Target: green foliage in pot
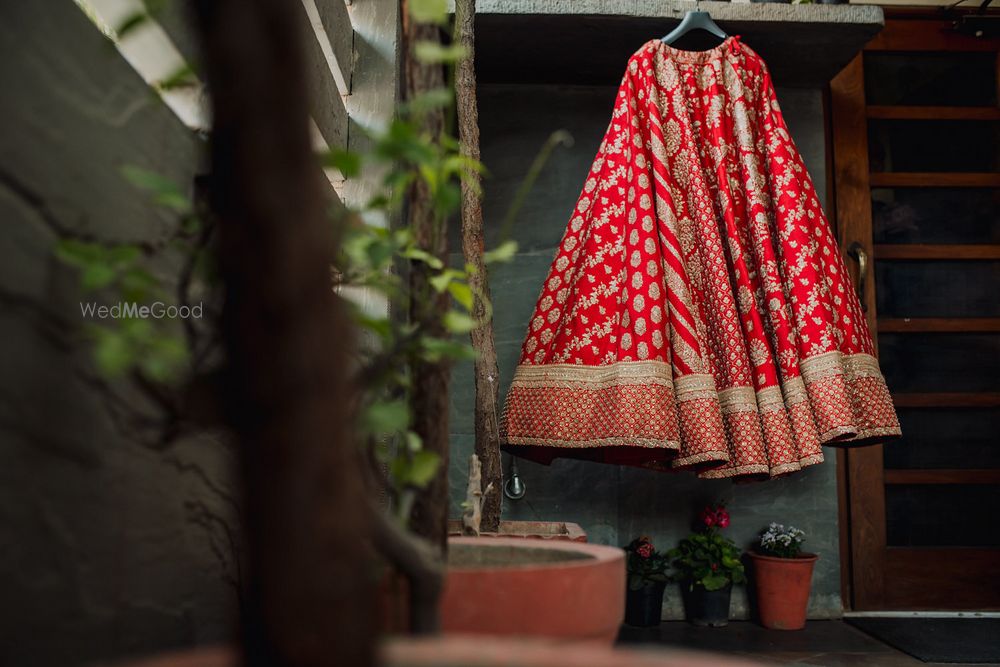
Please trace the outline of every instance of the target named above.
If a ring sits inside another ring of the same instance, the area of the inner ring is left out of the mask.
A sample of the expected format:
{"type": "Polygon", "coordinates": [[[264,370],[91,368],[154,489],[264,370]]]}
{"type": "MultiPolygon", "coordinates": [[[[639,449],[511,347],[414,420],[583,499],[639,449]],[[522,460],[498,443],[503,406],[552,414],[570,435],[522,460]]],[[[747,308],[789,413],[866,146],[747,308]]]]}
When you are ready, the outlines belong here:
{"type": "Polygon", "coordinates": [[[666,583],[671,580],[667,573],[669,562],[668,557],[655,549],[649,537],[643,536],[632,541],[625,547],[629,589],[637,590],[654,583],[666,583]]]}
{"type": "Polygon", "coordinates": [[[733,541],[723,536],[720,531],[729,525],[729,514],[721,504],[714,507],[706,507],[699,515],[701,526],[696,532],[680,541],[679,546],[666,553],[673,568],[672,579],[686,584],[693,590],[695,586],[701,586],[708,591],[720,590],[731,583],[742,583],[746,581],[744,566],[740,559],[741,551],[733,541]]]}

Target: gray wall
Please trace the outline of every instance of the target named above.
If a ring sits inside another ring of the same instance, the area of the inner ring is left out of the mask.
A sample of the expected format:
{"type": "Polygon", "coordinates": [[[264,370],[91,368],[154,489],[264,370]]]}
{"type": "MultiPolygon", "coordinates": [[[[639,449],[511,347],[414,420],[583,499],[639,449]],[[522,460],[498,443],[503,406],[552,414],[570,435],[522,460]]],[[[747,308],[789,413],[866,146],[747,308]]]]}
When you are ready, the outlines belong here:
{"type": "MultiPolygon", "coordinates": [[[[108,382],[96,372],[80,315],[77,273],[54,258],[52,250],[60,237],[71,236],[113,243],[153,243],[164,238],[177,222],[176,215],[150,204],[148,195],[128,184],[119,173],[123,165],[139,165],[189,189],[202,156],[202,145],[164,105],[71,0],[50,3],[0,2],[0,77],[6,89],[0,105],[0,475],[0,665],[69,666],[227,640],[232,634],[237,602],[233,540],[239,541],[230,447],[207,433],[162,445],[157,424],[164,414],[129,382],[108,382]]],[[[378,128],[392,116],[397,98],[398,8],[397,0],[355,0],[350,16],[355,30],[353,92],[347,103],[352,117],[350,144],[353,150],[369,150],[364,131],[378,128]]],[[[353,205],[366,201],[381,174],[368,174],[345,187],[345,200],[353,205]]],[[[195,49],[178,16],[171,16],[170,33],[187,55],[195,49]]],[[[159,267],[167,276],[177,270],[168,260],[159,267]]]]}
{"type": "MultiPolygon", "coordinates": [[[[748,546],[758,531],[771,521],[791,523],[808,532],[808,548],[819,553],[810,608],[811,617],[829,617],[841,614],[835,455],[827,449],[827,462],[785,479],[739,485],[726,480],[700,481],[688,473],[674,474],[560,459],[548,467],[522,461],[520,468],[528,494],[516,503],[505,499],[504,518],[573,521],[583,526],[592,542],[621,546],[640,534],[650,535],[658,546],[668,548],[688,531],[693,514],[706,502],[725,500],[734,520],[728,534],[740,544],[748,546]]],[[[521,248],[512,263],[494,269],[491,276],[502,394],[510,384],[529,317],[610,116],[615,88],[535,86],[483,86],[479,96],[483,159],[492,175],[485,185],[485,222],[493,233],[535,153],[553,130],[568,129],[575,139],[574,147],[557,151],[531,193],[512,232],[521,248]]],[[[818,91],[779,89],[779,99],[793,135],[822,196],[826,194],[822,94],[818,91]]],[[[454,516],[464,495],[467,459],[473,448],[473,383],[470,363],[456,367],[451,398],[452,461],[450,472],[454,516]]],[[[679,592],[668,589],[664,617],[680,617],[679,592]]],[[[741,588],[734,595],[733,614],[738,617],[747,615],[746,596],[741,588]]]]}
{"type": "Polygon", "coordinates": [[[212,437],[187,438],[163,449],[154,423],[164,415],[128,382],[106,382],[94,368],[82,327],[76,273],[52,257],[57,238],[68,235],[125,243],[161,240],[177,220],[121,178],[119,167],[131,163],[160,173],[183,186],[189,186],[201,151],[196,139],[159,100],[74,4],[67,0],[54,3],[4,2],[0,11],[0,76],[6,91],[0,106],[0,364],[0,582],[4,603],[0,609],[0,665],[65,666],[228,638],[235,601],[231,555],[224,529],[233,526],[228,449],[212,437]]]}

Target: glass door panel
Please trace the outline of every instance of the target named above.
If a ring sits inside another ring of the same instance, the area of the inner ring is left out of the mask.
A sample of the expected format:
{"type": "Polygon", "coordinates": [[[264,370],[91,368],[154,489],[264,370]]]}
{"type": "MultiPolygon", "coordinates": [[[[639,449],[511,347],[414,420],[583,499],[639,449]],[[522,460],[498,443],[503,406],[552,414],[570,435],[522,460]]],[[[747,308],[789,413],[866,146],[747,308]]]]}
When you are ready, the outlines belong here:
{"type": "Polygon", "coordinates": [[[985,244],[1000,243],[1000,189],[992,188],[872,188],[872,211],[873,239],[876,244],[985,244]]]}
{"type": "Polygon", "coordinates": [[[902,260],[879,262],[876,269],[877,311],[880,317],[925,317],[948,318],[1000,317],[1000,299],[997,291],[1000,286],[1000,261],[902,260]]]}
{"type": "Polygon", "coordinates": [[[884,448],[884,465],[886,469],[918,470],[961,469],[1000,469],[1000,408],[967,408],[901,408],[897,410],[903,434],[901,441],[884,448]]]}
{"type": "Polygon", "coordinates": [[[996,106],[996,59],[992,53],[929,53],[867,52],[864,57],[866,101],[870,105],[953,106],[996,106]]]}
{"type": "Polygon", "coordinates": [[[871,172],[969,173],[983,173],[996,172],[1000,158],[1000,122],[989,120],[938,120],[870,119],[868,125],[869,164],[871,172]]]}
{"type": "Polygon", "coordinates": [[[1000,513],[995,511],[996,500],[1000,495],[1000,484],[904,484],[887,486],[886,491],[886,512],[887,546],[895,547],[1000,547],[1000,513]]]}

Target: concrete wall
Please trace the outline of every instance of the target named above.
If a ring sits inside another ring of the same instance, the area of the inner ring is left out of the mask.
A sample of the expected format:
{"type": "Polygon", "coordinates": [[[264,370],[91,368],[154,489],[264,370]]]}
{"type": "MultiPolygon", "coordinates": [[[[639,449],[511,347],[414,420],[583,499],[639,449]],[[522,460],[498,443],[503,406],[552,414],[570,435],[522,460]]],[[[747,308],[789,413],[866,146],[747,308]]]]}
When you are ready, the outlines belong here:
{"type": "MultiPolygon", "coordinates": [[[[562,459],[547,467],[522,461],[520,468],[528,494],[516,503],[505,499],[504,518],[572,521],[583,525],[593,542],[621,546],[640,534],[650,535],[658,546],[668,548],[688,531],[693,514],[705,503],[724,499],[731,510],[733,524],[728,534],[740,544],[748,546],[758,531],[771,521],[791,523],[807,531],[809,549],[820,553],[809,611],[814,618],[841,614],[835,457],[829,449],[826,463],[784,479],[752,484],[699,480],[687,473],[669,474],[562,459]]],[[[488,227],[493,233],[535,153],[552,131],[567,128],[575,139],[574,147],[557,151],[527,201],[512,232],[521,247],[513,262],[496,268],[491,276],[502,393],[506,392],[515,368],[526,327],[545,277],[610,116],[615,88],[532,86],[483,86],[479,97],[483,158],[492,175],[486,183],[485,215],[488,227]]],[[[818,90],[778,90],[789,127],[822,196],[826,194],[822,95],[818,90]]],[[[450,473],[454,515],[464,495],[467,458],[473,449],[473,386],[471,364],[456,367],[451,399],[452,461],[450,473]]],[[[666,617],[680,617],[679,592],[667,589],[666,617]]],[[[747,615],[746,597],[741,587],[734,595],[733,614],[738,617],[747,615]]]]}
{"type": "Polygon", "coordinates": [[[74,236],[121,243],[156,242],[176,224],[176,215],[150,204],[149,196],[125,182],[118,170],[127,163],[158,172],[188,188],[202,152],[197,139],[168,110],[73,2],[52,3],[4,2],[0,14],[0,77],[6,88],[0,110],[0,322],[0,562],[0,665],[66,666],[224,639],[229,636],[235,602],[231,553],[224,529],[233,525],[229,471],[230,453],[224,444],[210,437],[187,438],[163,449],[154,423],[163,416],[130,382],[107,382],[96,372],[80,314],[77,273],[52,257],[53,246],[61,236],[74,236]]]}
{"type": "MultiPolygon", "coordinates": [[[[77,273],[54,258],[52,250],[60,237],[71,236],[117,243],[153,243],[165,237],[177,222],[175,214],[149,204],[149,196],[124,181],[119,168],[131,164],[155,171],[188,190],[201,160],[202,146],[70,0],[53,3],[3,2],[0,8],[0,76],[6,90],[0,108],[0,408],[0,582],[4,603],[0,613],[0,664],[67,667],[229,639],[235,622],[237,573],[231,540],[240,540],[231,470],[233,454],[224,442],[205,434],[162,446],[157,425],[163,414],[128,382],[108,382],[96,372],[80,315],[77,273]]],[[[398,3],[394,0],[355,0],[351,12],[354,35],[354,86],[347,105],[352,116],[351,149],[368,150],[363,130],[377,129],[392,116],[397,97],[398,3]]],[[[346,188],[345,199],[354,205],[366,201],[380,174],[367,174],[346,188]]],[[[174,19],[171,37],[186,36],[174,19]]],[[[190,55],[193,43],[182,40],[182,50],[190,55]]],[[[169,261],[160,267],[169,276],[169,261]]]]}

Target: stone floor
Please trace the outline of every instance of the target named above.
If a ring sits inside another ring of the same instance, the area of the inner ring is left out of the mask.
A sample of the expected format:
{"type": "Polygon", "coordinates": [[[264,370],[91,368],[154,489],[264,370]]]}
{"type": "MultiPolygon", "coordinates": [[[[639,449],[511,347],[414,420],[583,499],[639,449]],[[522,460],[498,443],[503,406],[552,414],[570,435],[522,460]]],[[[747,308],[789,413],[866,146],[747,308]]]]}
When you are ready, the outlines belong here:
{"type": "Polygon", "coordinates": [[[665,622],[654,628],[638,628],[623,626],[618,643],[639,650],[644,646],[664,646],[697,650],[712,651],[726,655],[752,658],[765,664],[835,667],[847,666],[856,667],[933,667],[947,663],[926,663],[901,652],[840,621],[810,621],[804,630],[795,632],[771,631],[751,622],[733,622],[724,628],[699,628],[683,622],[665,622]]]}

